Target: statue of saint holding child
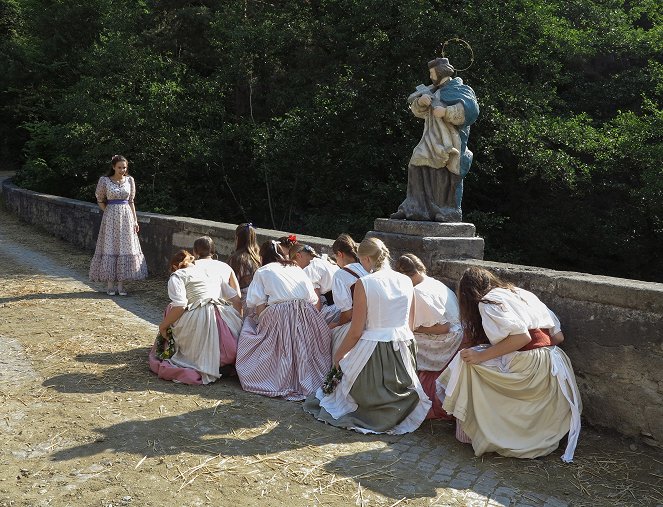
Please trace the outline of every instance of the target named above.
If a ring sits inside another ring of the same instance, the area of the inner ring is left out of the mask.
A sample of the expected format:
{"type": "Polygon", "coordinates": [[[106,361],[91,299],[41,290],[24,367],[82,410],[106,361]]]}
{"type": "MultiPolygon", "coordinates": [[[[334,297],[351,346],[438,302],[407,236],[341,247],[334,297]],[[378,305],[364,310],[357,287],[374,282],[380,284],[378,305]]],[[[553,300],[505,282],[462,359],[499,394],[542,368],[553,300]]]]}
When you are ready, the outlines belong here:
{"type": "Polygon", "coordinates": [[[427,86],[422,84],[408,97],[408,103],[415,117],[424,119],[424,130],[421,140],[414,149],[409,164],[406,198],[391,218],[417,221],[460,222],[462,218],[461,204],[464,178],[469,171],[473,155],[467,147],[470,125],[478,118],[479,108],[474,91],[459,78],[452,78],[455,70],[447,58],[436,58],[428,63],[432,84],[427,86]]]}

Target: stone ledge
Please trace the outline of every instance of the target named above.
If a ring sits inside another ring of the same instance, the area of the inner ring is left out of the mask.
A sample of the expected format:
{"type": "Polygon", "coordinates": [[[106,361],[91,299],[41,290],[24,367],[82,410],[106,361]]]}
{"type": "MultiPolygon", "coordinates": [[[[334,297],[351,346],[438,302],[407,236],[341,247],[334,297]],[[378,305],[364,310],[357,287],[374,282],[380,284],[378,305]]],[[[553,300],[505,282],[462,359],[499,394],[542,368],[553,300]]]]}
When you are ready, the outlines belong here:
{"type": "Polygon", "coordinates": [[[444,223],[424,221],[392,220],[394,219],[377,218],[374,223],[374,227],[375,231],[380,232],[410,235],[428,237],[474,237],[476,233],[476,229],[473,224],[461,222],[455,223],[444,223]]]}
{"type": "Polygon", "coordinates": [[[543,268],[470,259],[466,260],[438,260],[431,268],[431,275],[451,281],[458,281],[467,267],[475,265],[489,269],[518,285],[521,281],[526,280],[528,285],[534,292],[553,293],[557,296],[581,301],[590,302],[663,314],[663,284],[576,272],[559,271],[543,268]]]}
{"type": "Polygon", "coordinates": [[[369,231],[365,237],[373,237],[382,240],[390,251],[392,259],[405,253],[413,253],[419,257],[426,266],[431,266],[440,259],[483,259],[484,239],[475,237],[426,237],[376,231],[369,231]]]}

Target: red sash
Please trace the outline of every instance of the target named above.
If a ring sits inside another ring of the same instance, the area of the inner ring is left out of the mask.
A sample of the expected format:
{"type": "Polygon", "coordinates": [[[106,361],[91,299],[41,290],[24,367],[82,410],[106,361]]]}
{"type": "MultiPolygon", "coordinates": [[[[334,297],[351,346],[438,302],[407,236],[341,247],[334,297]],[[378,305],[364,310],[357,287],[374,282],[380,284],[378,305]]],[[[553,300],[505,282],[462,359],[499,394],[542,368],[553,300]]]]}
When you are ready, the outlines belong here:
{"type": "Polygon", "coordinates": [[[529,343],[520,349],[518,351],[523,351],[530,350],[542,347],[552,346],[549,330],[536,328],[528,330],[528,331],[532,339],[529,343]]]}

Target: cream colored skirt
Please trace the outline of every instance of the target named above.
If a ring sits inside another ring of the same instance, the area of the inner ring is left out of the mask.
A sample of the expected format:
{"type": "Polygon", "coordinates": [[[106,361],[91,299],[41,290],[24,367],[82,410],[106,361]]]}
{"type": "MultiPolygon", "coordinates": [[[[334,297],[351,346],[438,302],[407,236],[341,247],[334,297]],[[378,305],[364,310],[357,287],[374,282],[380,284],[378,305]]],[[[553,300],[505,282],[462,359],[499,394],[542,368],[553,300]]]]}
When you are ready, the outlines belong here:
{"type": "Polygon", "coordinates": [[[442,401],[444,410],[456,417],[463,431],[471,438],[474,451],[477,456],[487,452],[496,452],[504,456],[524,458],[534,458],[546,455],[554,451],[565,434],[569,433],[568,444],[562,460],[568,462],[572,461],[580,429],[580,414],[582,406],[573,370],[569,358],[559,347],[543,347],[532,350],[512,353],[477,365],[471,365],[462,361],[458,353],[438,380],[438,395],[442,401]]]}

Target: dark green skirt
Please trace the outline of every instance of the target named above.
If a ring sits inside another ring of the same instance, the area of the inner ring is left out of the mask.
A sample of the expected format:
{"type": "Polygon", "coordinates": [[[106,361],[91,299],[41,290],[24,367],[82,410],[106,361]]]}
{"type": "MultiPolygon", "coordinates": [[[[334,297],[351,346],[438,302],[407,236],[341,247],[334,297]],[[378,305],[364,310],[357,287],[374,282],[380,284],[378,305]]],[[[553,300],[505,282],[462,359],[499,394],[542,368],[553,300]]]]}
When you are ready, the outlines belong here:
{"type": "MultiPolygon", "coordinates": [[[[413,382],[405,367],[400,351],[395,351],[391,342],[379,342],[350,390],[350,394],[358,406],[355,411],[335,419],[322,407],[314,394],[309,396],[304,403],[304,410],[323,422],[347,429],[358,428],[381,433],[386,432],[402,422],[417,406],[420,400],[419,396],[415,390],[410,388],[413,382]]],[[[412,366],[416,372],[416,345],[413,340],[410,346],[412,366]]]]}

